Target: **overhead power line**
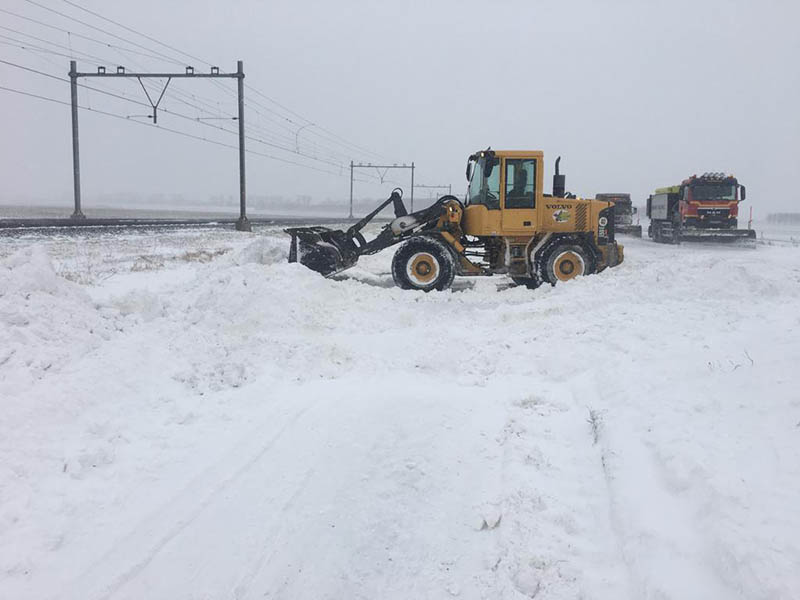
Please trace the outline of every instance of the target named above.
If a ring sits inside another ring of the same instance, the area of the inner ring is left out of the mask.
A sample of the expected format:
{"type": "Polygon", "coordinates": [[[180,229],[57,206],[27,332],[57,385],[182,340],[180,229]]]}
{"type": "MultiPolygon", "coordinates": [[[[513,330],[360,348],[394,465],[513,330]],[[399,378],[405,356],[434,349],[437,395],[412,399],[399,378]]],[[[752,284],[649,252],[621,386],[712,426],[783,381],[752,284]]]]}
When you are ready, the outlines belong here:
{"type": "MultiPolygon", "coordinates": [[[[4,64],[23,70],[56,80],[64,82],[69,82],[69,80],[65,78],[56,76],[39,70],[0,59],[0,63],[4,64]]],[[[80,87],[105,95],[120,99],[149,108],[151,106],[133,99],[84,84],[79,84],[80,87]]]]}
{"type": "MultiPolygon", "coordinates": [[[[260,144],[273,148],[296,154],[305,158],[335,167],[341,167],[340,163],[319,158],[263,139],[252,135],[245,135],[245,138],[260,144]]],[[[212,128],[234,135],[238,135],[238,132],[232,130],[179,112],[170,110],[165,108],[161,108],[162,112],[190,121],[196,122],[204,126],[212,128]]],[[[88,85],[84,84],[77,84],[82,88],[148,108],[152,108],[152,105],[88,85]]],[[[29,67],[1,59],[0,63],[42,76],[52,79],[64,82],[69,82],[67,78],[60,77],[29,67]]]]}
{"type": "Polygon", "coordinates": [[[144,33],[138,31],[123,24],[106,17],[98,13],[81,6],[76,3],[69,0],[63,0],[65,3],[102,20],[113,24],[125,30],[140,36],[151,41],[191,59],[210,66],[214,64],[186,53],[144,33]]]}
{"type": "MultiPolygon", "coordinates": [[[[78,106],[79,109],[123,120],[128,122],[146,126],[178,135],[232,149],[238,149],[236,145],[229,144],[160,125],[153,125],[121,115],[98,109],[85,106],[78,106]]],[[[293,161],[265,153],[247,149],[247,153],[298,166],[333,175],[340,176],[340,174],[332,171],[293,161]]],[[[0,86],[0,90],[2,90],[66,106],[70,106],[69,102],[5,86],[0,86]]]]}
{"type": "MultiPolygon", "coordinates": [[[[210,66],[214,64],[204,59],[188,53],[133,28],[86,8],[71,0],[62,0],[67,4],[104,21],[112,24],[141,37],[188,58],[210,66]]],[[[314,124],[316,128],[359,152],[386,158],[385,156],[361,146],[353,143],[339,135],[322,126],[317,124],[265,94],[253,86],[248,84],[247,88],[266,100],[274,104],[290,114],[307,122],[314,124]]],[[[85,25],[83,21],[44,6],[33,0],[25,0],[25,1],[85,25]]],[[[114,37],[146,49],[142,46],[119,36],[114,37]]],[[[155,50],[147,49],[162,56],[163,54],[155,50]]],[[[103,31],[96,27],[86,24],[91,28],[103,31]]],[[[312,135],[317,135],[321,137],[319,133],[312,131],[312,135]]],[[[213,83],[220,85],[218,81],[213,83]]]]}
{"type": "MultiPolygon", "coordinates": [[[[131,33],[133,33],[189,58],[210,66],[214,64],[206,60],[190,54],[163,42],[155,38],[84,7],[70,0],[62,0],[67,4],[107,22],[115,25],[131,33]]],[[[354,144],[321,126],[317,125],[310,120],[268,96],[251,85],[247,85],[247,88],[260,96],[293,115],[314,125],[323,131],[360,151],[380,156],[380,154],[354,144]]],[[[31,0],[25,0],[33,3],[35,3],[31,0]]]]}
{"type": "MultiPolygon", "coordinates": [[[[277,110],[250,96],[246,103],[267,125],[256,119],[249,119],[249,127],[257,135],[248,135],[246,139],[286,153],[340,169],[339,174],[280,157],[253,151],[252,153],[336,175],[342,175],[346,160],[356,154],[382,156],[343,137],[312,121],[248,84],[246,89],[281,110],[277,110]],[[286,133],[278,133],[268,126],[281,127],[286,133]],[[300,132],[304,133],[302,143],[306,151],[300,149],[300,132]]],[[[133,54],[153,60],[164,60],[172,64],[185,66],[185,62],[152,47],[114,33],[34,0],[24,0],[29,4],[126,44],[122,45],[72,31],[32,17],[0,8],[0,12],[68,35],[69,45],[65,46],[25,32],[1,26],[5,30],[69,52],[68,54],[5,36],[4,38],[21,45],[17,47],[30,52],[42,52],[59,56],[83,56],[102,64],[115,62],[84,52],[73,50],[72,37],[98,44],[122,54],[133,54]]],[[[201,96],[174,89],[170,94],[174,100],[198,112],[198,117],[193,117],[167,108],[161,109],[172,115],[230,133],[235,131],[205,121],[221,119],[220,104],[205,100],[201,96]]],[[[192,60],[209,65],[213,63],[183,51],[133,28],[88,9],[70,0],[63,0],[65,4],[192,60]]],[[[80,87],[142,106],[148,106],[129,97],[84,85],[80,87]]],[[[233,90],[211,81],[227,93],[233,94],[233,90]]],[[[369,173],[364,174],[374,179],[380,179],[369,173]]],[[[48,74],[55,79],[67,80],[48,74]]],[[[127,57],[128,61],[133,64],[133,60],[127,57]]],[[[208,138],[194,136],[204,140],[208,138]]]]}
{"type": "MultiPolygon", "coordinates": [[[[298,122],[252,98],[245,102],[259,117],[264,118],[258,108],[280,119],[273,124],[281,127],[282,122],[290,124],[294,127],[284,126],[288,134],[282,135],[262,126],[257,122],[250,127],[256,127],[269,137],[281,139],[285,143],[291,143],[298,131],[306,127],[306,133],[316,139],[304,141],[304,145],[311,145],[315,152],[331,156],[342,169],[352,153],[380,155],[347,140],[297,113],[252,86],[248,85],[249,90],[305,122],[298,122]],[[327,144],[341,146],[346,152],[335,150],[327,144]]],[[[42,26],[104,46],[122,53],[130,53],[153,59],[165,59],[174,64],[184,65],[184,63],[129,39],[106,31],[91,24],[31,0],[24,1],[126,43],[148,51],[143,52],[78,33],[33,18],[0,8],[0,11],[42,26]]],[[[24,50],[37,51],[65,57],[73,58],[75,54],[86,56],[101,63],[107,62],[111,64],[115,62],[83,52],[74,52],[71,47],[67,47],[6,27],[5,29],[69,51],[69,55],[52,50],[27,44],[17,46],[24,50]]],[[[138,31],[82,7],[73,2],[66,3],[163,46],[190,58],[208,64],[212,64],[200,58],[184,52],[138,31]]],[[[184,98],[176,100],[207,114],[214,114],[196,105],[204,105],[213,109],[213,105],[203,101],[201,97],[180,91],[174,92],[184,98]],[[190,104],[185,97],[191,97],[197,104],[190,104]]],[[[229,90],[217,82],[212,81],[227,93],[233,94],[233,90],[229,90]]]]}
{"type": "MultiPolygon", "coordinates": [[[[69,51],[70,55],[39,46],[38,46],[0,34],[0,38],[8,39],[19,45],[14,46],[24,50],[35,51],[68,58],[73,58],[77,54],[98,62],[98,64],[113,63],[107,59],[83,52],[75,52],[69,47],[22,32],[6,27],[0,26],[0,28],[21,35],[27,36],[38,41],[69,51]]],[[[299,126],[298,130],[293,130],[287,127],[285,129],[292,135],[278,134],[256,123],[255,125],[251,124],[251,129],[256,129],[263,135],[281,140],[287,144],[296,144],[297,139],[296,135],[299,130],[314,124],[310,123],[304,124],[299,126]]],[[[179,90],[173,90],[174,94],[184,98],[177,98],[177,101],[208,115],[215,114],[207,110],[208,107],[214,108],[213,105],[203,101],[192,94],[188,94],[179,90]],[[205,104],[206,108],[191,103],[184,99],[188,96],[192,98],[199,104],[205,104]]],[[[334,161],[324,160],[321,161],[344,169],[345,163],[349,157],[345,154],[332,148],[321,145],[316,142],[312,142],[312,147],[321,149],[323,154],[329,155],[334,161]]],[[[298,148],[293,149],[273,143],[267,143],[267,145],[295,154],[302,154],[313,159],[319,158],[306,153],[301,153],[298,148]]],[[[122,49],[116,46],[102,42],[86,36],[81,36],[87,39],[106,45],[111,48],[122,49]]],[[[14,45],[7,42],[0,41],[0,44],[14,45]]],[[[95,89],[87,86],[80,86],[89,89],[95,89]]],[[[253,102],[249,101],[245,103],[249,105],[253,102]]],[[[262,140],[254,139],[254,141],[262,142],[262,140]]],[[[275,124],[280,126],[280,121],[275,124]]],[[[258,110],[255,112],[261,116],[258,110]]],[[[284,119],[293,123],[290,119],[284,119]]],[[[198,118],[196,120],[200,121],[202,119],[198,118]]]]}
{"type": "Polygon", "coordinates": [[[0,8],[0,12],[10,15],[23,20],[85,40],[94,42],[107,47],[115,49],[122,50],[156,60],[166,60],[172,64],[183,65],[184,63],[180,61],[176,61],[167,57],[155,55],[128,48],[126,48],[113,44],[60,27],[5,9],[0,8]]]}
{"type": "Polygon", "coordinates": [[[157,56],[172,63],[183,64],[170,57],[159,52],[148,48],[136,42],[122,37],[85,22],[81,20],[39,3],[32,0],[23,0],[28,3],[72,21],[116,39],[133,45],[139,48],[153,52],[157,56]]]}

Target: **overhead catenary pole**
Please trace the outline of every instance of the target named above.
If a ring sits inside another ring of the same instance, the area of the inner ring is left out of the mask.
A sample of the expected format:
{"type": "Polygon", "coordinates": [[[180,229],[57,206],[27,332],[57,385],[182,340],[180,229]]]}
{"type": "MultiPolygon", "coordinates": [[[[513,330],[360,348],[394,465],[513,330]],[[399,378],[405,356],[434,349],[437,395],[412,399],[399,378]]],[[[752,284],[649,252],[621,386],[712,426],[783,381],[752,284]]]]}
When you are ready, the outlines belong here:
{"type": "Polygon", "coordinates": [[[349,219],[354,219],[353,210],[353,190],[354,168],[354,164],[351,159],[350,166],[350,187],[349,210],[349,219]]]}
{"type": "Polygon", "coordinates": [[[99,66],[96,72],[77,72],[76,60],[71,60],[69,73],[71,90],[74,190],[74,210],[72,218],[84,218],[81,208],[79,148],[78,137],[78,102],[77,95],[78,79],[82,77],[107,78],[138,78],[153,109],[152,120],[155,125],[157,121],[157,109],[169,83],[174,78],[237,78],[238,104],[239,166],[240,192],[240,214],[236,224],[236,229],[242,231],[252,231],[246,213],[245,143],[244,106],[244,81],[243,61],[237,61],[237,72],[221,73],[218,67],[212,66],[209,73],[196,73],[193,67],[187,66],[183,73],[145,73],[129,72],[122,66],[117,66],[116,71],[108,72],[104,66],[99,66]],[[142,80],[145,78],[154,78],[167,79],[167,83],[164,87],[157,101],[154,104],[142,80]]]}
{"type": "Polygon", "coordinates": [[[389,169],[411,169],[411,212],[413,212],[414,178],[414,172],[415,166],[413,162],[409,165],[404,163],[401,165],[396,164],[390,165],[384,165],[368,163],[355,163],[351,160],[350,167],[350,211],[349,218],[353,219],[353,195],[354,173],[354,168],[359,168],[374,169],[378,171],[378,175],[381,183],[383,184],[389,169]],[[382,168],[384,171],[380,172],[382,168]]]}
{"type": "Polygon", "coordinates": [[[79,147],[78,110],[77,85],[77,69],[75,60],[71,60],[69,76],[70,78],[71,103],[72,135],[73,175],[74,207],[73,214],[70,216],[75,219],[86,218],[82,212],[81,207],[80,172],[79,147]]]}
{"type": "Polygon", "coordinates": [[[414,184],[414,188],[419,189],[432,189],[430,190],[439,189],[443,190],[446,189],[448,190],[448,194],[452,195],[452,184],[442,185],[434,185],[418,184],[414,184]]]}
{"type": "Polygon", "coordinates": [[[244,111],[244,101],[243,97],[244,89],[244,82],[243,61],[239,60],[237,64],[238,110],[239,152],[240,192],[240,214],[239,219],[236,224],[236,229],[240,231],[251,231],[251,227],[246,215],[246,189],[245,166],[245,146],[244,111]]]}
{"type": "Polygon", "coordinates": [[[411,167],[411,187],[410,206],[410,210],[413,214],[414,210],[414,180],[415,166],[412,160],[411,167]]]}

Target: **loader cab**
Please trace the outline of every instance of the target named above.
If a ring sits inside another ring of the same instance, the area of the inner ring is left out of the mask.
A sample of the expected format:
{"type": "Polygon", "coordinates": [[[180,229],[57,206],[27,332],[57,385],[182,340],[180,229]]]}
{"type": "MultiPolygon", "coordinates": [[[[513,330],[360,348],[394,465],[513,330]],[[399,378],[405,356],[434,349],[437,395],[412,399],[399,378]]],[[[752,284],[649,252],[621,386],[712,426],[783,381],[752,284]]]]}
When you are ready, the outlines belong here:
{"type": "Polygon", "coordinates": [[[501,160],[493,151],[489,150],[472,156],[468,165],[468,172],[469,184],[466,204],[474,206],[484,206],[489,210],[500,210],[500,176],[501,170],[499,166],[501,160]]]}
{"type": "Polygon", "coordinates": [[[542,198],[542,153],[538,151],[497,151],[488,150],[471,155],[468,163],[467,172],[469,183],[466,201],[465,224],[468,234],[479,236],[506,235],[532,235],[537,229],[536,209],[542,198]]]}

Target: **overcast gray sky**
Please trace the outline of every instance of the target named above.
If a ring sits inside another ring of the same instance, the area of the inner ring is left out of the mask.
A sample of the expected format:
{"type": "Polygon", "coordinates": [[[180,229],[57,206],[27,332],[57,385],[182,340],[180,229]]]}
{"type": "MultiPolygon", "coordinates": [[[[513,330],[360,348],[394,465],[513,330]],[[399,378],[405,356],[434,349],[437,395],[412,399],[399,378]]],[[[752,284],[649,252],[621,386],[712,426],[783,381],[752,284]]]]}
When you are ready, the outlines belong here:
{"type": "MultiPolygon", "coordinates": [[[[466,155],[481,148],[542,149],[546,157],[548,190],[553,160],[561,154],[569,191],[586,196],[609,191],[629,191],[640,205],[651,190],[705,171],[733,172],[746,187],[757,217],[776,210],[797,210],[800,150],[800,3],[796,1],[598,2],[480,1],[439,2],[194,0],[138,0],[134,2],[70,1],[226,70],[234,70],[237,58],[245,61],[247,99],[248,149],[325,170],[321,172],[255,155],[247,156],[249,193],[345,198],[349,191],[348,160],[416,162],[418,183],[451,184],[462,195],[466,155]]],[[[83,187],[87,204],[102,193],[180,193],[200,196],[238,193],[237,151],[131,122],[144,122],[145,107],[83,89],[80,104],[133,118],[126,121],[84,111],[80,114],[83,187]]],[[[64,77],[72,54],[84,70],[95,70],[98,58],[152,71],[181,68],[157,54],[207,70],[208,66],[95,17],[62,0],[39,0],[35,2],[98,27],[101,32],[22,0],[3,0],[0,8],[42,23],[0,12],[0,59],[64,77]]],[[[2,200],[26,199],[69,203],[71,197],[70,108],[0,90],[2,200]]],[[[235,115],[235,81],[224,80],[228,92],[206,80],[178,80],[171,83],[162,106],[190,118],[160,113],[159,125],[235,145],[237,136],[217,128],[236,129],[235,121],[207,117],[235,115]]],[[[68,84],[0,63],[0,85],[69,101],[68,84]]],[[[146,103],[136,81],[86,79],[81,82],[146,103]]],[[[394,184],[358,183],[356,195],[386,196],[394,184]]],[[[397,172],[391,177],[408,187],[407,173],[397,172]]]]}

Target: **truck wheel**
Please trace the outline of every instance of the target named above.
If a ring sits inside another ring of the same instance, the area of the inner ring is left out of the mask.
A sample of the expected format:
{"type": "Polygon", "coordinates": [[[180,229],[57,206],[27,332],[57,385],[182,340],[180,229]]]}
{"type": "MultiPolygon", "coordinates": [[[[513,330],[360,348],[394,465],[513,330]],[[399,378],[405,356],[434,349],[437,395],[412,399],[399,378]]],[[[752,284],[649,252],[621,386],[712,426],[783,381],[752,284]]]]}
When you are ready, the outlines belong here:
{"type": "Polygon", "coordinates": [[[395,254],[392,263],[392,273],[395,284],[404,289],[413,289],[425,291],[448,289],[452,283],[456,272],[455,261],[452,253],[444,243],[433,237],[421,236],[411,238],[400,247],[395,254]]]}
{"type": "Polygon", "coordinates": [[[572,244],[556,244],[547,252],[543,262],[543,275],[550,284],[554,285],[558,282],[567,281],[592,272],[591,261],[587,253],[581,246],[572,244]]]}

